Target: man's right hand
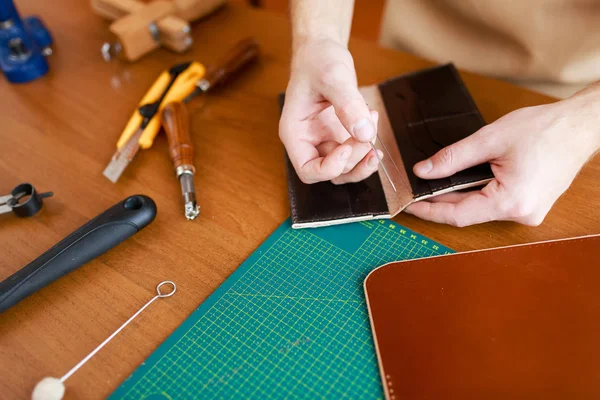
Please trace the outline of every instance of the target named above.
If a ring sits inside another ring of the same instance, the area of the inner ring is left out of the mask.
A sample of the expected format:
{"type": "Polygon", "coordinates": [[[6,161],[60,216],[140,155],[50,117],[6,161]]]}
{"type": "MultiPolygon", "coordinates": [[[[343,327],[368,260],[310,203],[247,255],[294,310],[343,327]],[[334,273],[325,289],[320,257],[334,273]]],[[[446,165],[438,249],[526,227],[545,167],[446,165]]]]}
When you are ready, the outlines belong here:
{"type": "Polygon", "coordinates": [[[312,183],[330,180],[336,184],[363,180],[377,170],[378,160],[368,141],[375,139],[378,116],[375,111],[370,111],[358,89],[356,75],[351,54],[341,42],[330,38],[305,40],[295,44],[291,70],[291,77],[287,88],[285,104],[279,126],[279,134],[297,174],[304,183],[312,183]]]}

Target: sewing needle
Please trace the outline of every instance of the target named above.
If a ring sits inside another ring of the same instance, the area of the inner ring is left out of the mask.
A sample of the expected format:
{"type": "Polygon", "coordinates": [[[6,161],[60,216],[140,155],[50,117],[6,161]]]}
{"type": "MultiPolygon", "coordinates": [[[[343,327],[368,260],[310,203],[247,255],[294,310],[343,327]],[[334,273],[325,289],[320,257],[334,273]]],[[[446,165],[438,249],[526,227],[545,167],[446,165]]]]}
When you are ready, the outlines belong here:
{"type": "MultiPolygon", "coordinates": [[[[395,192],[397,191],[395,186],[385,166],[382,161],[382,159],[380,155],[373,142],[370,142],[371,146],[374,151],[383,170],[383,171],[387,178],[390,184],[394,191],[395,192]]],[[[376,137],[375,141],[379,140],[382,143],[377,134],[376,137]]],[[[390,157],[389,152],[388,153],[388,157],[390,157]]],[[[387,148],[386,151],[387,153],[387,148]]]]}

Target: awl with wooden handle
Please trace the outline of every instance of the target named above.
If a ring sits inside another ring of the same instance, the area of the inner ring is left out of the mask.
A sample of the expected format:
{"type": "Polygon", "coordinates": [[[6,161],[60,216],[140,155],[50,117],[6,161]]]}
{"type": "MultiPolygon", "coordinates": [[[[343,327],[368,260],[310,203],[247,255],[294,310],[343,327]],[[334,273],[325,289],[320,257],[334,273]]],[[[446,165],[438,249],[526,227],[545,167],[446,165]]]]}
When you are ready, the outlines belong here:
{"type": "Polygon", "coordinates": [[[184,203],[184,209],[185,215],[188,220],[193,220],[199,215],[200,209],[196,201],[194,179],[195,170],[194,163],[194,149],[189,130],[189,117],[185,105],[180,102],[171,102],[165,106],[162,116],[163,121],[163,125],[167,135],[169,147],[169,154],[174,166],[176,175],[180,182],[184,203]]]}
{"type": "Polygon", "coordinates": [[[184,103],[188,102],[194,97],[201,93],[205,93],[222,84],[233,75],[247,65],[258,58],[259,54],[259,43],[253,38],[247,38],[237,43],[230,51],[213,66],[208,69],[204,77],[196,83],[197,88],[189,95],[184,99],[184,103]]]}
{"type": "MultiPolygon", "coordinates": [[[[184,210],[187,220],[194,220],[199,214],[200,209],[196,200],[194,180],[195,169],[194,164],[194,149],[191,139],[189,128],[189,117],[184,104],[180,102],[172,102],[166,105],[162,113],[163,126],[167,134],[169,146],[169,154],[174,166],[176,175],[180,182],[184,203],[184,210]]],[[[259,45],[252,37],[241,41],[231,50],[213,67],[208,70],[204,77],[197,82],[195,91],[183,100],[186,103],[199,93],[205,93],[218,86],[243,67],[256,59],[259,54],[259,45]]]]}

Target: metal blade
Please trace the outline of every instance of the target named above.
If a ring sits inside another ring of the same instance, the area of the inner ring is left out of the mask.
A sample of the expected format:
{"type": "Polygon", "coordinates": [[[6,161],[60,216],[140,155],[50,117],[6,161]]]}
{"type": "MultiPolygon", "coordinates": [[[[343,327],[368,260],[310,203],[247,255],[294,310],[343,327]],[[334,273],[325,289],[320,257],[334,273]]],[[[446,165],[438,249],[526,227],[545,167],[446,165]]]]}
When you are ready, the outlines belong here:
{"type": "Polygon", "coordinates": [[[12,211],[12,208],[7,204],[9,200],[14,196],[10,195],[7,195],[5,196],[0,196],[0,214],[2,214],[7,213],[12,211]]]}
{"type": "Polygon", "coordinates": [[[115,184],[125,169],[134,157],[139,149],[139,139],[143,133],[143,129],[139,128],[122,147],[115,152],[110,162],[104,170],[103,175],[111,181],[115,184]]]}

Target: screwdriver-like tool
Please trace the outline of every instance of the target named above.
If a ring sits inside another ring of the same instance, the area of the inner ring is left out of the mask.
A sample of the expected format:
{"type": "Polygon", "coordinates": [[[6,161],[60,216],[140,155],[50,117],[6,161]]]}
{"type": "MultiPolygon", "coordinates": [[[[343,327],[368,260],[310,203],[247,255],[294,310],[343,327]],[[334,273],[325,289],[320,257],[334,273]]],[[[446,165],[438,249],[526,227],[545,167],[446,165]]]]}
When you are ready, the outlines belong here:
{"type": "MultiPolygon", "coordinates": [[[[187,220],[194,220],[199,214],[200,208],[197,204],[196,200],[194,180],[195,169],[194,164],[194,149],[189,130],[189,117],[185,105],[180,102],[170,102],[164,108],[162,114],[162,120],[169,144],[169,154],[174,166],[176,175],[180,183],[184,202],[184,210],[187,220]]],[[[259,54],[259,45],[252,37],[241,41],[212,67],[208,69],[204,77],[196,83],[197,88],[183,100],[185,104],[197,95],[206,93],[219,86],[243,67],[256,59],[259,54]]]]}
{"type": "Polygon", "coordinates": [[[184,203],[184,207],[185,215],[188,220],[193,220],[199,215],[200,209],[196,201],[194,180],[195,168],[193,164],[194,158],[194,150],[189,131],[189,117],[185,105],[180,102],[173,102],[166,105],[162,113],[163,125],[167,135],[169,147],[169,154],[174,166],[176,175],[180,182],[184,203]]]}
{"type": "Polygon", "coordinates": [[[161,127],[160,114],[165,105],[174,101],[180,101],[194,91],[196,82],[204,77],[205,69],[202,64],[194,62],[175,65],[160,75],[143,98],[138,109],[134,112],[122,133],[117,143],[117,150],[104,171],[104,176],[115,183],[140,149],[146,149],[151,147],[161,127]]]}
{"type": "Polygon", "coordinates": [[[196,89],[183,100],[186,103],[196,96],[202,93],[206,93],[215,87],[221,85],[234,74],[259,57],[259,43],[253,38],[247,38],[240,41],[213,66],[209,67],[204,77],[197,81],[196,85],[196,89]]]}

